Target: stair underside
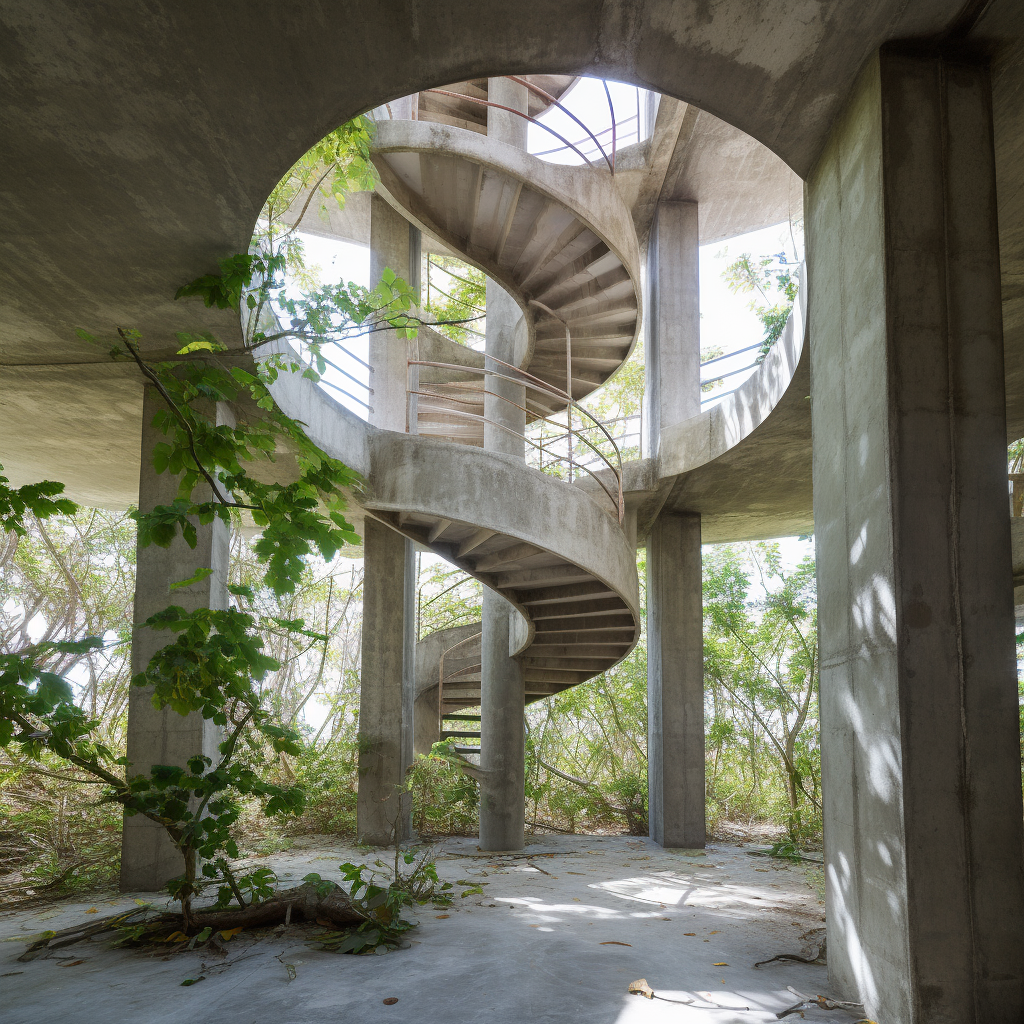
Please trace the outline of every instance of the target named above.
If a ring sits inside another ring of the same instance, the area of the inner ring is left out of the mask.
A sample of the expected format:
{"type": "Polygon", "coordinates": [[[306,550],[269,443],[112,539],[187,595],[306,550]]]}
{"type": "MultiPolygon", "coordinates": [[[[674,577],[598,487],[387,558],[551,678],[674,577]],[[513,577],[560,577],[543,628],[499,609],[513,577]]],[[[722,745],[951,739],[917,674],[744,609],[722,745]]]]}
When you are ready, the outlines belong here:
{"type": "MultiPolygon", "coordinates": [[[[560,318],[569,324],[572,349],[571,395],[578,401],[600,387],[617,371],[632,350],[638,326],[638,287],[620,258],[594,230],[565,205],[509,174],[441,150],[390,150],[373,158],[390,193],[445,244],[498,280],[514,287],[528,307],[535,329],[535,348],[524,369],[555,389],[567,390],[565,327],[560,318]],[[553,311],[555,317],[528,303],[536,300],[553,311]]],[[[451,392],[440,386],[429,399],[420,398],[419,433],[482,446],[482,429],[483,403],[470,387],[451,392]]],[[[529,392],[530,417],[553,415],[564,409],[565,401],[529,392]]]]}
{"type": "MultiPolygon", "coordinates": [[[[375,515],[403,534],[424,545],[504,595],[525,613],[535,629],[533,642],[519,658],[523,669],[528,703],[546,697],[591,678],[612,667],[628,653],[638,637],[639,625],[625,600],[600,579],[557,555],[512,537],[457,521],[427,515],[376,511],[375,515]]],[[[480,640],[465,643],[443,661],[442,712],[480,705],[480,640]]]]}

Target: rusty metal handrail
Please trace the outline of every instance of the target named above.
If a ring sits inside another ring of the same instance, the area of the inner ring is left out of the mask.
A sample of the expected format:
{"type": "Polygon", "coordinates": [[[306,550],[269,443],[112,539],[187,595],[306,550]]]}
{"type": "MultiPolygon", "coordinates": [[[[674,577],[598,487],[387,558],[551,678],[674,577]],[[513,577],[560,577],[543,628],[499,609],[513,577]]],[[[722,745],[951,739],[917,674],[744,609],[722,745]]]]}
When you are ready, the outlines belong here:
{"type": "MultiPolygon", "coordinates": [[[[546,386],[541,382],[534,384],[495,371],[458,364],[453,364],[419,360],[410,360],[409,365],[426,366],[496,377],[538,392],[561,398],[565,396],[557,388],[546,386]]],[[[615,471],[615,465],[605,456],[583,435],[582,430],[588,430],[596,427],[602,431],[615,450],[616,456],[621,466],[621,457],[616,441],[607,430],[603,423],[573,400],[572,405],[590,421],[590,425],[579,429],[573,429],[572,433],[586,444],[607,463],[609,468],[615,471]]],[[[480,392],[473,389],[476,394],[488,394],[501,399],[525,411],[536,418],[551,423],[557,423],[549,417],[518,405],[510,400],[493,392],[480,392]]],[[[465,382],[431,382],[425,385],[429,387],[450,387],[466,390],[465,382]]],[[[432,394],[427,396],[447,400],[453,400],[439,394],[432,394]]],[[[503,363],[499,359],[489,358],[496,362],[503,363]]]]}
{"type": "Polygon", "coordinates": [[[609,87],[606,80],[602,79],[602,82],[609,106],[612,132],[612,174],[614,174],[615,157],[617,145],[616,140],[616,121],[614,107],[609,87]]]}
{"type": "Polygon", "coordinates": [[[444,95],[490,107],[504,110],[535,124],[547,131],[575,152],[593,169],[593,162],[580,150],[574,145],[549,126],[528,114],[524,113],[513,108],[496,102],[449,91],[441,89],[428,89],[423,92],[444,95]]]}
{"type": "MultiPolygon", "coordinates": [[[[493,376],[529,390],[568,401],[568,408],[575,408],[583,419],[591,422],[577,430],[569,422],[566,436],[578,438],[600,458],[612,472],[616,480],[617,492],[613,494],[598,476],[585,467],[580,466],[601,485],[613,503],[620,525],[624,516],[624,502],[622,486],[621,453],[615,440],[601,421],[564,392],[521,369],[492,356],[486,356],[490,360],[513,371],[519,376],[513,376],[490,369],[426,360],[408,360],[409,367],[426,366],[485,377],[493,376]],[[616,462],[612,462],[582,431],[599,428],[613,448],[616,462]]],[[[470,390],[477,396],[489,394],[545,422],[561,426],[549,417],[520,405],[497,393],[467,387],[467,382],[453,381],[430,383],[422,386],[433,388],[446,388],[465,391],[470,390]]],[[[466,405],[475,404],[441,393],[420,390],[419,384],[414,388],[409,384],[407,388],[409,400],[425,397],[466,405]]],[[[531,439],[507,426],[478,415],[453,409],[452,414],[483,422],[488,422],[515,435],[534,447],[539,447],[531,439]]],[[[409,424],[413,429],[413,417],[410,413],[409,424]]]]}
{"type": "MultiPolygon", "coordinates": [[[[632,115],[616,122],[618,127],[624,127],[637,120],[637,128],[635,129],[638,139],[640,134],[639,121],[637,115],[632,115]]],[[[557,153],[563,152],[566,147],[560,146],[547,150],[534,152],[531,155],[542,158],[557,153]]],[[[596,137],[599,141],[603,136],[612,134],[612,126],[596,131],[596,137]]],[[[579,146],[585,143],[586,139],[579,139],[575,144],[579,146]]],[[[631,131],[626,134],[634,134],[631,131]]]]}
{"type": "Polygon", "coordinates": [[[438,704],[438,731],[439,737],[442,730],[443,720],[443,703],[444,661],[446,655],[464,644],[481,637],[483,632],[478,632],[460,641],[449,648],[442,650],[439,660],[438,704]]]}
{"type": "MultiPolygon", "coordinates": [[[[608,165],[612,174],[614,174],[614,148],[612,158],[610,159],[598,139],[588,127],[574,114],[549,93],[525,79],[518,76],[506,76],[507,79],[523,86],[532,92],[544,99],[567,115],[587,133],[595,144],[608,165]]],[[[614,146],[614,134],[613,136],[613,148],[614,146]]]]}
{"type": "MultiPolygon", "coordinates": [[[[618,494],[613,493],[599,476],[582,463],[578,467],[589,474],[606,493],[617,511],[620,525],[622,521],[623,508],[621,480],[621,473],[616,471],[605,455],[580,434],[582,440],[589,445],[599,458],[606,462],[616,477],[618,485],[618,494]]],[[[446,409],[447,414],[491,425],[509,433],[535,448],[543,450],[534,440],[506,425],[482,415],[456,409],[446,409]]],[[[467,405],[471,403],[435,393],[418,391],[409,393],[418,396],[437,398],[450,402],[467,405]]],[[[512,405],[516,404],[493,392],[484,391],[476,394],[487,394],[505,401],[512,405]]]]}

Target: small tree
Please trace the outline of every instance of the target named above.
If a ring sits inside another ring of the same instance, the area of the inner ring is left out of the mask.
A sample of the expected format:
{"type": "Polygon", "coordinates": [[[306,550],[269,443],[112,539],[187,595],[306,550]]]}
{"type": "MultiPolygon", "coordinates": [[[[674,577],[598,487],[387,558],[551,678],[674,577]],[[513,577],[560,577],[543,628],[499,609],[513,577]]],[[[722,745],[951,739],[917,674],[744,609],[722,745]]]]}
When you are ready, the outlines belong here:
{"type": "MultiPolygon", "coordinates": [[[[751,744],[752,767],[756,773],[756,746],[759,739],[767,743],[782,770],[789,807],[789,827],[795,839],[802,826],[802,809],[807,805],[820,813],[819,788],[820,772],[816,730],[818,675],[814,561],[808,556],[793,570],[784,569],[777,544],[762,543],[751,546],[746,559],[739,549],[727,545],[704,555],[705,675],[713,691],[727,695],[734,711],[747,718],[746,734],[751,744]],[[751,569],[755,572],[765,596],[759,601],[750,601],[751,569]]],[[[722,745],[738,737],[738,719],[724,709],[710,721],[709,734],[719,757],[722,745]]]]}

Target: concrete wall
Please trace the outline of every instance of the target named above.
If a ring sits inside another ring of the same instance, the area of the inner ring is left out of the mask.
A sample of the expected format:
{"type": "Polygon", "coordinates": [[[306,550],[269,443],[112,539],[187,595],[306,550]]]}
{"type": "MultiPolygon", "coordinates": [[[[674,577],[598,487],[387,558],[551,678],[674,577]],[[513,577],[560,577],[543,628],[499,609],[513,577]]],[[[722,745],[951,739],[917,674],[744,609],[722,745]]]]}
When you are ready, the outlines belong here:
{"type": "Polygon", "coordinates": [[[893,1024],[1020,1020],[1024,1014],[1024,902],[1021,789],[1006,470],[1002,338],[989,85],[985,67],[921,53],[884,51],[867,66],[808,183],[807,210],[815,515],[819,604],[822,739],[830,974],[837,992],[864,1001],[869,1015],[893,1024]]]}

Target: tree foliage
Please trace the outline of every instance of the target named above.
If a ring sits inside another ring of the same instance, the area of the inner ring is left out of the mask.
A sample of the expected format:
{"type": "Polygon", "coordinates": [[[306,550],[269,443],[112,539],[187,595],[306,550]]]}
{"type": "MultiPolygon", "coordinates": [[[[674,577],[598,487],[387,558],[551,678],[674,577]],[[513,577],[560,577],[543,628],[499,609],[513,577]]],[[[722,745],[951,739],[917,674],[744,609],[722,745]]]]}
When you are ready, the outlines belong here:
{"type": "Polygon", "coordinates": [[[485,330],[486,296],[486,279],[482,271],[454,257],[428,253],[425,259],[426,271],[426,284],[423,308],[437,323],[439,331],[454,341],[473,347],[480,347],[485,330]]]}
{"type": "Polygon", "coordinates": [[[780,252],[769,256],[754,257],[749,253],[743,253],[727,267],[723,274],[727,286],[736,294],[756,294],[749,306],[761,323],[764,331],[761,353],[762,360],[783,333],[798,291],[799,281],[794,265],[788,262],[786,252],[780,252]]]}

